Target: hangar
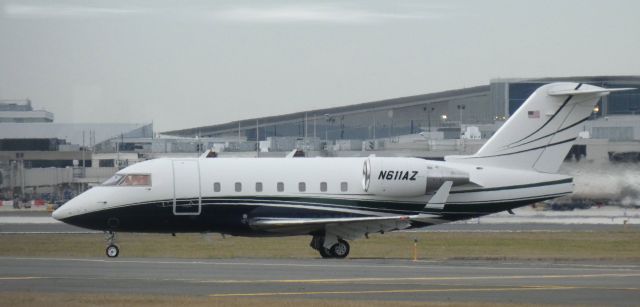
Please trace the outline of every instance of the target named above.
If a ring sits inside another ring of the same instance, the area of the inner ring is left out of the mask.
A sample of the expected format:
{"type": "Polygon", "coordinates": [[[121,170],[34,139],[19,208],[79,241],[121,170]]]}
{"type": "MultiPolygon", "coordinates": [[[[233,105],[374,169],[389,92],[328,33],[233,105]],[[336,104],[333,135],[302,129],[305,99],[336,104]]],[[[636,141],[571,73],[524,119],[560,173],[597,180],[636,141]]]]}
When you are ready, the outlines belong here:
{"type": "MultiPolygon", "coordinates": [[[[346,106],[311,110],[275,116],[253,118],[230,122],[163,132],[166,135],[185,137],[237,137],[239,141],[263,141],[273,137],[316,138],[325,144],[334,144],[342,140],[366,140],[396,137],[421,133],[429,138],[458,139],[467,126],[477,126],[482,138],[488,138],[524,101],[536,88],[543,84],[561,81],[575,81],[606,87],[629,87],[640,88],[640,76],[579,76],[575,77],[522,79],[492,79],[489,84],[467,88],[356,104],[346,106]]],[[[587,124],[594,135],[600,138],[623,140],[640,140],[640,89],[635,91],[614,93],[602,99],[594,111],[592,122],[587,124]],[[621,125],[614,124],[610,119],[620,119],[621,125]],[[595,122],[606,119],[608,123],[600,125],[595,122]]]]}

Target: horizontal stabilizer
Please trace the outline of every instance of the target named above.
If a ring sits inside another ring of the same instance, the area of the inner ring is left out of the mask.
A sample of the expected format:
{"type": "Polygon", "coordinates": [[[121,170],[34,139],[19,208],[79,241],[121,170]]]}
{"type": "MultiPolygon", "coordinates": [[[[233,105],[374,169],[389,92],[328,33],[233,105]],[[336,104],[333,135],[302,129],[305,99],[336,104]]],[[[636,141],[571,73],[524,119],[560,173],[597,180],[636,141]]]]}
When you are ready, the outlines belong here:
{"type": "Polygon", "coordinates": [[[576,95],[591,94],[595,94],[602,93],[607,94],[613,92],[634,90],[637,88],[605,88],[593,87],[595,88],[572,89],[554,90],[552,89],[548,91],[548,96],[561,96],[576,95]]]}

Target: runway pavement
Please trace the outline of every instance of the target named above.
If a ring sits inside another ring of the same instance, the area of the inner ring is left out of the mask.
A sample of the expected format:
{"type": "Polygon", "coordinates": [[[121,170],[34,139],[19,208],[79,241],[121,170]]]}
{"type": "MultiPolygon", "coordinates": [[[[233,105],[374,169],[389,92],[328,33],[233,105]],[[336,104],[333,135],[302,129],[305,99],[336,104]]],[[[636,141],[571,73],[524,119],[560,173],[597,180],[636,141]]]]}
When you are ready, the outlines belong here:
{"type": "Polygon", "coordinates": [[[18,223],[0,223],[0,234],[13,234],[11,233],[22,234],[31,233],[52,234],[61,233],[59,234],[68,233],[99,233],[96,231],[90,230],[66,224],[59,222],[54,223],[26,223],[22,224],[18,223]]]}
{"type": "Polygon", "coordinates": [[[328,260],[318,259],[302,260],[248,259],[226,260],[132,259],[12,258],[0,258],[0,291],[150,294],[245,298],[250,297],[361,300],[440,302],[462,302],[559,304],[636,305],[640,296],[640,265],[619,265],[595,263],[580,263],[566,264],[531,262],[526,263],[449,261],[445,262],[417,262],[397,260],[378,260],[362,259],[328,260]]]}

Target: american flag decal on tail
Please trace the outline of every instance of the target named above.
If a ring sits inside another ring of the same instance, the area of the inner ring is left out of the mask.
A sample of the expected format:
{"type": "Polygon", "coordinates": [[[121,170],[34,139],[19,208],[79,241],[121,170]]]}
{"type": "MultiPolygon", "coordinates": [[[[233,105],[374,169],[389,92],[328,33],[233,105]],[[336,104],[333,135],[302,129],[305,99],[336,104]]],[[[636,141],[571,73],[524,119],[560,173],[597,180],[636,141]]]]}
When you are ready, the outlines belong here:
{"type": "Polygon", "coordinates": [[[528,111],[528,118],[539,118],[540,116],[540,111],[528,111]]]}

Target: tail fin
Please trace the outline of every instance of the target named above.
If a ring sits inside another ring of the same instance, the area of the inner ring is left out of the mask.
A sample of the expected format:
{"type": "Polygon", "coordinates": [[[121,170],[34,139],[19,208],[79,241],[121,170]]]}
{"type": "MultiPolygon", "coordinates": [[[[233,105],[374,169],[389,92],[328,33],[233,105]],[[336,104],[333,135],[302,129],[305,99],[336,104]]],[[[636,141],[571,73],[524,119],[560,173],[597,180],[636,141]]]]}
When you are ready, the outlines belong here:
{"type": "Polygon", "coordinates": [[[556,173],[581,129],[580,125],[588,119],[600,97],[607,95],[611,92],[631,89],[607,89],[586,84],[562,82],[544,85],[537,89],[524,103],[484,145],[477,153],[471,156],[447,156],[444,160],[482,165],[534,170],[541,172],[556,173]]]}

